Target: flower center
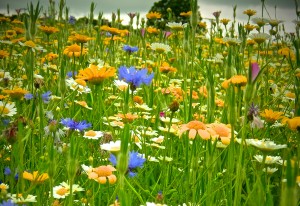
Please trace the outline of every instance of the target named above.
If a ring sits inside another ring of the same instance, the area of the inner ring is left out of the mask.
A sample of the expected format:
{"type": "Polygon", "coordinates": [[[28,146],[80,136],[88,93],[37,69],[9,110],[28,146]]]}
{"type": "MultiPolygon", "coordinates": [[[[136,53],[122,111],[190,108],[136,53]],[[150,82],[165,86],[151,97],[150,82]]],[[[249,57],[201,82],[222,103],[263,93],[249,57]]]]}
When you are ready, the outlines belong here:
{"type": "Polygon", "coordinates": [[[0,106],[0,113],[3,114],[8,114],[9,113],[9,109],[3,106],[0,106]]]}
{"type": "Polygon", "coordinates": [[[57,190],[56,194],[63,196],[64,195],[68,192],[68,189],[67,189],[63,187],[61,188],[58,190],[57,190]]]}
{"type": "Polygon", "coordinates": [[[92,136],[92,137],[96,136],[96,132],[92,130],[90,130],[86,132],[85,135],[88,136],[92,136]]]}

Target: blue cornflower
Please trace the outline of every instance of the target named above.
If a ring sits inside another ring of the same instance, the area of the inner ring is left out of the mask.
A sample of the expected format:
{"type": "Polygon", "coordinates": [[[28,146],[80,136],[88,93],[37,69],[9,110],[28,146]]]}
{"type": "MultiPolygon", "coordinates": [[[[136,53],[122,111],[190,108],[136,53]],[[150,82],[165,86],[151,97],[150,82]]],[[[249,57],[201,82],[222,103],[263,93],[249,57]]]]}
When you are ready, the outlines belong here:
{"type": "Polygon", "coordinates": [[[91,124],[86,122],[85,120],[83,121],[77,122],[69,118],[65,118],[67,119],[62,119],[60,123],[67,127],[71,130],[77,130],[82,131],[92,126],[91,125],[91,124]]]}
{"type": "MultiPolygon", "coordinates": [[[[131,178],[132,177],[136,176],[136,173],[133,171],[137,168],[142,168],[144,163],[146,160],[145,158],[141,157],[141,156],[138,152],[132,151],[134,152],[129,152],[128,170],[128,174],[131,178]]],[[[115,167],[117,164],[117,160],[115,155],[111,154],[109,160],[115,167]]]]}
{"type": "Polygon", "coordinates": [[[69,24],[74,25],[76,22],[76,18],[74,16],[70,16],[69,18],[69,22],[68,20],[69,24]]]}
{"type": "Polygon", "coordinates": [[[131,67],[127,68],[126,66],[121,66],[119,69],[119,79],[123,79],[129,84],[130,84],[132,90],[134,90],[142,84],[145,83],[143,84],[149,85],[151,82],[154,76],[154,75],[153,71],[152,73],[148,75],[148,70],[146,69],[137,70],[135,67],[131,67]]]}
{"type": "Polygon", "coordinates": [[[10,175],[11,173],[11,169],[9,167],[5,167],[4,170],[4,175],[10,175]]]}
{"type": "Polygon", "coordinates": [[[26,100],[30,100],[34,98],[34,95],[30,93],[28,93],[24,95],[24,97],[26,100]]]}
{"type": "Polygon", "coordinates": [[[51,91],[49,91],[42,94],[42,99],[44,103],[49,103],[51,96],[52,92],[51,94],[51,91]]]}
{"type": "Polygon", "coordinates": [[[134,52],[137,52],[138,51],[138,47],[132,47],[128,45],[124,45],[123,48],[123,50],[129,53],[130,54],[134,52]]]}
{"type": "Polygon", "coordinates": [[[70,78],[74,76],[72,75],[77,76],[77,71],[74,71],[74,74],[73,71],[68,71],[70,72],[67,72],[66,76],[68,77],[66,78],[70,78]]]}
{"type": "Polygon", "coordinates": [[[0,205],[1,206],[17,206],[17,204],[13,203],[12,200],[7,200],[9,201],[3,201],[0,205]]]}

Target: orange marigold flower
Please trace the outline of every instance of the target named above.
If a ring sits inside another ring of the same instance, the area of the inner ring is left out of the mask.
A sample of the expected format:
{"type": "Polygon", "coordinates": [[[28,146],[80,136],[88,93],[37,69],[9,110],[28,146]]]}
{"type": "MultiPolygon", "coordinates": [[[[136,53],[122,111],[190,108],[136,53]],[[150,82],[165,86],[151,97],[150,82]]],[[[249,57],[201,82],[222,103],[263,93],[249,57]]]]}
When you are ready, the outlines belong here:
{"type": "Polygon", "coordinates": [[[205,29],[207,26],[206,22],[198,22],[199,27],[205,29]]]}
{"type": "Polygon", "coordinates": [[[77,78],[77,79],[81,79],[89,82],[92,84],[97,85],[104,81],[106,79],[110,77],[114,77],[116,70],[114,67],[105,67],[99,68],[98,66],[94,65],[89,65],[91,66],[83,70],[80,70],[78,75],[77,78]]]}
{"type": "Polygon", "coordinates": [[[43,32],[48,35],[50,35],[54,33],[56,33],[60,30],[55,27],[41,26],[38,28],[43,32]]]}
{"type": "Polygon", "coordinates": [[[283,56],[287,58],[291,58],[291,60],[295,60],[295,55],[293,51],[286,47],[278,50],[278,54],[283,56]]]}
{"type": "Polygon", "coordinates": [[[139,117],[138,116],[138,115],[130,113],[126,113],[128,114],[117,114],[117,117],[120,117],[124,123],[131,122],[132,122],[139,117]]]}
{"type": "Polygon", "coordinates": [[[134,102],[141,105],[142,103],[143,105],[143,101],[142,97],[138,96],[134,96],[133,99],[134,102]]]}
{"type": "Polygon", "coordinates": [[[230,21],[230,19],[224,18],[225,19],[221,19],[220,22],[224,25],[226,26],[230,21]]]}
{"type": "Polygon", "coordinates": [[[23,99],[24,95],[28,93],[28,91],[21,88],[15,88],[11,90],[3,90],[2,92],[9,95],[11,98],[16,99],[23,99]]]}
{"type": "Polygon", "coordinates": [[[112,172],[117,170],[113,167],[114,166],[108,165],[104,166],[100,166],[95,168],[92,168],[87,171],[86,170],[89,179],[92,179],[96,181],[101,184],[106,184],[106,183],[108,179],[109,184],[113,184],[115,183],[117,179],[115,175],[112,172]]]}
{"type": "Polygon", "coordinates": [[[9,53],[5,50],[0,50],[0,59],[3,59],[8,57],[9,55],[9,53]]]}
{"type": "Polygon", "coordinates": [[[192,15],[192,11],[187,11],[189,12],[182,12],[181,11],[180,16],[186,17],[190,17],[192,15]]]}
{"type": "Polygon", "coordinates": [[[226,79],[228,80],[224,80],[221,84],[222,88],[227,89],[229,88],[230,80],[231,79],[226,79]]]}
{"type": "Polygon", "coordinates": [[[260,115],[265,118],[267,122],[272,123],[276,122],[275,121],[283,118],[283,112],[280,112],[274,111],[271,109],[265,109],[264,112],[263,111],[260,115]]]}
{"type": "Polygon", "coordinates": [[[77,34],[73,34],[75,35],[71,35],[69,38],[70,41],[74,41],[76,43],[81,43],[79,44],[86,43],[90,40],[95,39],[90,37],[89,37],[85,35],[77,34]]]}
{"type": "Polygon", "coordinates": [[[48,179],[49,179],[49,175],[46,173],[39,174],[39,172],[37,171],[32,172],[34,173],[30,173],[26,171],[24,171],[23,174],[23,179],[26,179],[32,182],[37,183],[41,183],[48,179]]]}
{"type": "Polygon", "coordinates": [[[300,130],[300,117],[298,116],[299,117],[295,117],[291,119],[289,119],[286,121],[288,125],[288,127],[292,130],[300,130]]]}
{"type": "Polygon", "coordinates": [[[5,33],[5,37],[8,39],[10,39],[17,36],[17,34],[15,30],[7,30],[5,33]]]}
{"type": "Polygon", "coordinates": [[[17,34],[21,34],[25,33],[25,30],[22,28],[18,27],[14,27],[13,30],[16,31],[17,34]]]}
{"type": "Polygon", "coordinates": [[[170,66],[167,62],[163,62],[161,66],[160,67],[160,71],[163,73],[175,72],[178,70],[175,68],[170,66]]]}
{"type": "Polygon", "coordinates": [[[249,17],[255,15],[257,12],[256,11],[251,9],[246,9],[248,10],[243,11],[243,14],[245,14],[249,16],[249,17]]]}
{"type": "Polygon", "coordinates": [[[149,19],[160,19],[161,18],[161,14],[157,12],[148,12],[150,13],[146,14],[146,17],[149,19]]]}
{"type": "Polygon", "coordinates": [[[206,98],[208,97],[208,92],[206,86],[201,86],[199,89],[199,91],[200,95],[206,98]]]}
{"type": "MultiPolygon", "coordinates": [[[[81,54],[81,47],[79,45],[75,44],[72,45],[68,46],[67,46],[63,53],[69,57],[74,57],[72,56],[79,57],[81,54]]],[[[87,53],[87,49],[85,48],[83,48],[82,53],[82,55],[85,55],[87,53]]]]}
{"type": "Polygon", "coordinates": [[[211,134],[205,129],[207,129],[206,125],[202,122],[201,121],[193,120],[186,124],[181,125],[181,127],[179,133],[181,136],[183,132],[189,131],[188,137],[190,138],[188,139],[195,139],[196,135],[198,134],[202,139],[207,140],[211,138],[211,134]]]}
{"type": "Polygon", "coordinates": [[[149,27],[146,29],[148,33],[155,34],[159,34],[160,30],[156,28],[152,27],[149,27]]]}
{"type": "Polygon", "coordinates": [[[230,83],[236,86],[245,86],[247,83],[247,77],[246,77],[242,75],[236,75],[230,78],[230,83]]]}

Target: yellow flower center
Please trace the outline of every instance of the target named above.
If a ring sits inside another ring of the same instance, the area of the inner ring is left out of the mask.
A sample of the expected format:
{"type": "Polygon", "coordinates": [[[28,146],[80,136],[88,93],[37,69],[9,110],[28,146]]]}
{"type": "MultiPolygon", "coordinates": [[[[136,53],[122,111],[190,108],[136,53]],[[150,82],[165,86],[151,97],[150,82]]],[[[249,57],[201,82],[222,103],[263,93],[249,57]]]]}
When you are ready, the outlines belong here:
{"type": "Polygon", "coordinates": [[[86,132],[85,135],[88,136],[94,136],[92,137],[96,136],[96,132],[92,130],[90,130],[86,132]]]}
{"type": "Polygon", "coordinates": [[[0,113],[3,114],[8,114],[9,113],[9,109],[3,106],[0,106],[0,113]]]}
{"type": "Polygon", "coordinates": [[[65,195],[68,191],[69,190],[63,187],[61,188],[60,189],[56,191],[56,195],[57,194],[62,196],[65,195]]]}

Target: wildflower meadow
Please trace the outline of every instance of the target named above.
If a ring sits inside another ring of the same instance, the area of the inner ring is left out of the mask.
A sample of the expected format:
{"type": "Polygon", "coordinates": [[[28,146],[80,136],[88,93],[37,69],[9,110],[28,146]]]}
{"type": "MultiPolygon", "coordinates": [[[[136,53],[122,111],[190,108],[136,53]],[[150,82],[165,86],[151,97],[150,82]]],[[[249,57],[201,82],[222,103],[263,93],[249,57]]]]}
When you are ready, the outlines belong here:
{"type": "MultiPolygon", "coordinates": [[[[131,21],[127,24],[122,24],[119,9],[110,21],[105,20],[101,11],[96,19],[96,3],[91,3],[89,16],[79,19],[71,15],[65,1],[60,0],[57,5],[51,0],[48,6],[30,3],[27,8],[18,10],[16,16],[0,15],[0,206],[20,205],[61,206],[83,205],[90,206],[142,206],[162,205],[177,206],[215,206],[266,205],[299,206],[300,169],[300,42],[299,37],[300,19],[299,12],[295,12],[294,33],[285,32],[283,19],[267,16],[264,0],[261,12],[250,8],[244,11],[238,10],[238,5],[233,6],[231,19],[222,18],[222,11],[211,11],[211,19],[202,19],[197,0],[191,0],[191,7],[179,14],[186,21],[178,22],[169,7],[167,19],[163,19],[159,11],[149,12],[143,19],[138,12],[128,14],[131,21]],[[249,20],[240,23],[236,18],[238,12],[249,20]],[[43,11],[47,11],[49,15],[43,15],[43,11]]],[[[299,11],[297,3],[294,11],[299,11]]]]}

